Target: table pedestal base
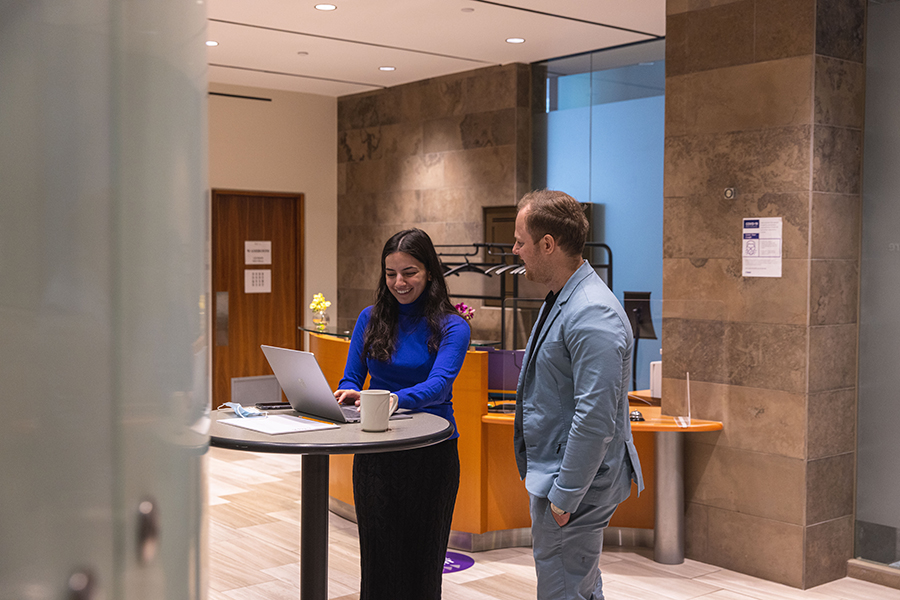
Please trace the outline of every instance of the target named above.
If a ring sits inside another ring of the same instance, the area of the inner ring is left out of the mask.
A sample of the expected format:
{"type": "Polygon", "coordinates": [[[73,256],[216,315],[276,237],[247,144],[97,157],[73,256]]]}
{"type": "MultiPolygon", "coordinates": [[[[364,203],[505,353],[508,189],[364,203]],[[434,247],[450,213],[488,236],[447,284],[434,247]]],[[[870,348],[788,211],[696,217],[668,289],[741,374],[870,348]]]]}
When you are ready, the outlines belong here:
{"type": "Polygon", "coordinates": [[[329,455],[302,455],[301,466],[300,563],[300,597],[304,600],[327,600],[328,578],[328,549],[329,518],[328,507],[329,455]],[[325,554],[321,553],[319,549],[326,549],[325,554]]]}
{"type": "Polygon", "coordinates": [[[664,564],[680,564],[684,562],[684,495],[683,472],[683,438],[681,432],[655,432],[655,455],[656,467],[654,561],[664,564]]]}

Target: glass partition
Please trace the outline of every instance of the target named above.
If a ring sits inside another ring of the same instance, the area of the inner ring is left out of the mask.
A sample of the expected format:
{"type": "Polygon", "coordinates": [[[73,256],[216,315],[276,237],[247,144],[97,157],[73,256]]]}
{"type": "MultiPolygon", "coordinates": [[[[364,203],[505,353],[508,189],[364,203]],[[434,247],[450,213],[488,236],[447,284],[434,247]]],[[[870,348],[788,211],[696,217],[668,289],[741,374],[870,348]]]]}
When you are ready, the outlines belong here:
{"type": "Polygon", "coordinates": [[[896,109],[896,99],[900,93],[900,38],[895,34],[900,28],[900,3],[868,4],[865,160],[862,225],[859,351],[856,557],[900,567],[900,479],[896,475],[896,458],[900,453],[900,403],[898,399],[900,372],[897,368],[897,341],[900,336],[900,313],[897,302],[897,292],[900,288],[900,237],[897,226],[900,221],[900,204],[895,200],[900,178],[896,165],[900,157],[900,116],[896,109]]]}
{"type": "MultiPolygon", "coordinates": [[[[610,245],[615,260],[614,294],[624,302],[624,292],[650,292],[652,300],[662,300],[665,45],[663,41],[654,41],[539,63],[534,66],[535,103],[534,126],[534,187],[563,190],[580,201],[593,203],[593,241],[610,245]]],[[[637,362],[637,388],[649,388],[649,361],[659,360],[660,339],[640,339],[637,362]]]]}
{"type": "Polygon", "coordinates": [[[206,95],[206,7],[203,2],[110,0],[15,0],[0,2],[0,238],[0,366],[4,427],[0,442],[0,598],[206,598],[204,453],[208,444],[207,258],[206,95]]]}

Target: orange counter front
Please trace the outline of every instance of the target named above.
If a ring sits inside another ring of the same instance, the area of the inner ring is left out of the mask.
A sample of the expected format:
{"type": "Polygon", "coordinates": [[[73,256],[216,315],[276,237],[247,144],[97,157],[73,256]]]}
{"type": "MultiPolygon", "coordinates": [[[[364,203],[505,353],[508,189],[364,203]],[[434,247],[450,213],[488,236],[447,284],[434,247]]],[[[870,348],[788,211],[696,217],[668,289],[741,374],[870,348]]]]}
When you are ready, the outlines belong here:
{"type": "MultiPolygon", "coordinates": [[[[460,486],[452,524],[451,547],[474,551],[506,546],[530,544],[530,520],[528,495],[518,475],[513,452],[513,414],[488,414],[488,353],[480,351],[469,351],[453,389],[454,412],[460,434],[459,447],[461,470],[460,486]]],[[[609,528],[620,528],[616,533],[635,530],[650,534],[631,539],[632,543],[645,545],[651,539],[654,526],[654,432],[669,426],[668,417],[659,417],[659,407],[638,407],[648,421],[632,423],[634,439],[641,461],[646,488],[639,498],[634,494],[618,507],[609,528]]],[[[310,334],[310,346],[332,388],[336,389],[341,379],[350,341],[331,336],[310,334]]],[[[347,517],[353,517],[352,456],[332,455],[330,459],[330,493],[332,510],[347,517]]]]}

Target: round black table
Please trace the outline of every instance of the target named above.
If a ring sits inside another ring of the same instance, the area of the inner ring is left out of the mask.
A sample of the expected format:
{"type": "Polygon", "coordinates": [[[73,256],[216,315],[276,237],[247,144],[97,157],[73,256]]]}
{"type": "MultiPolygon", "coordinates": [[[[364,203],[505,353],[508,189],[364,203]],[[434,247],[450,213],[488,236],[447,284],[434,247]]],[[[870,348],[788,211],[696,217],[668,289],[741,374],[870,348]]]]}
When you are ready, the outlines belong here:
{"type": "MultiPolygon", "coordinates": [[[[290,434],[269,435],[218,422],[235,416],[229,409],[211,413],[210,442],[213,446],[230,449],[257,452],[301,454],[300,577],[300,600],[326,600],[328,579],[328,532],[329,454],[362,454],[415,449],[435,444],[450,438],[455,430],[447,420],[429,413],[409,413],[410,418],[390,420],[389,431],[376,433],[362,431],[360,424],[342,424],[339,428],[290,434]]],[[[269,414],[298,415],[292,411],[277,411],[269,414]]]]}

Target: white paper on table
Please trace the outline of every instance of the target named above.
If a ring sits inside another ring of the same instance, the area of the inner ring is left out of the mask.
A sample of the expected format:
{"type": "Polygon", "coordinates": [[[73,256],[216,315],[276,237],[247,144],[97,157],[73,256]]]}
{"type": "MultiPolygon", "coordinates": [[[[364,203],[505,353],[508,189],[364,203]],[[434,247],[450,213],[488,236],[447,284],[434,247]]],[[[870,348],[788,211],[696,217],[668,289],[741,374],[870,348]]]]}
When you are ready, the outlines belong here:
{"type": "Polygon", "coordinates": [[[244,428],[272,435],[332,429],[338,429],[338,425],[287,415],[274,415],[274,416],[220,419],[219,422],[244,428]]]}

